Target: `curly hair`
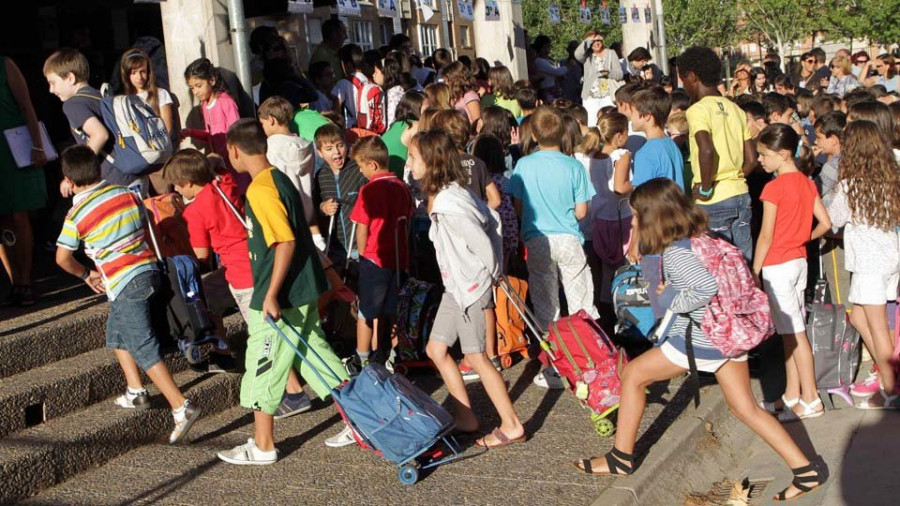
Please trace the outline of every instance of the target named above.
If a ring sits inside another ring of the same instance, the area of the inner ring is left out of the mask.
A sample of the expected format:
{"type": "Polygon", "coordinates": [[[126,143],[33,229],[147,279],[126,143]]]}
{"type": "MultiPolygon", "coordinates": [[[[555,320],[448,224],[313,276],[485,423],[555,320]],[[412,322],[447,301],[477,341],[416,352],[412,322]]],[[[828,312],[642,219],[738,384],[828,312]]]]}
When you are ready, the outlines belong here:
{"type": "Polygon", "coordinates": [[[900,170],[883,131],[873,122],[866,120],[856,120],[847,125],[842,138],[838,180],[846,185],[848,202],[851,213],[855,220],[863,222],[869,226],[884,230],[891,230],[900,225],[900,170]]]}
{"type": "Polygon", "coordinates": [[[474,80],[471,73],[462,62],[457,61],[444,68],[442,73],[444,81],[450,89],[450,105],[454,104],[458,101],[469,91],[474,89],[474,80]]]}

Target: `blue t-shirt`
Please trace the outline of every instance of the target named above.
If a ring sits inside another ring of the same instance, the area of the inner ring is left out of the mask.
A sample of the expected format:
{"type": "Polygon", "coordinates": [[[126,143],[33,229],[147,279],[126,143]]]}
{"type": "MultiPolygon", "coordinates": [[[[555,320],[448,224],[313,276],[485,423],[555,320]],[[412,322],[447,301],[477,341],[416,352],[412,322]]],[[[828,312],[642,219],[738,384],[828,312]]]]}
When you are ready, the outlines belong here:
{"type": "Polygon", "coordinates": [[[574,213],[575,205],[579,203],[588,203],[596,192],[580,162],[557,151],[540,151],[519,160],[506,189],[513,197],[522,201],[522,234],[525,241],[535,237],[564,234],[576,236],[583,244],[584,240],[574,213]]]}
{"type": "Polygon", "coordinates": [[[662,138],[649,139],[634,155],[634,174],[632,183],[636,187],[651,179],[663,177],[671,179],[684,189],[683,167],[683,158],[679,149],[673,140],[667,137],[662,138]]]}

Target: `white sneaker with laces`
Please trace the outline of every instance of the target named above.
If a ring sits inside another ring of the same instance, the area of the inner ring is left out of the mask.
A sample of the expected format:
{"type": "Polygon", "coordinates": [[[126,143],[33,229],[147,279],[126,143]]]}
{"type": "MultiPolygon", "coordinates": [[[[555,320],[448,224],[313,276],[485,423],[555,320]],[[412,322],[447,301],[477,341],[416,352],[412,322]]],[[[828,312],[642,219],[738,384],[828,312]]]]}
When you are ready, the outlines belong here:
{"type": "Polygon", "coordinates": [[[341,432],[327,439],[325,443],[328,447],[337,448],[346,446],[357,443],[354,438],[353,431],[350,426],[345,424],[345,425],[341,432]]]}
{"type": "Polygon", "coordinates": [[[564,389],[565,386],[557,371],[551,367],[543,371],[536,376],[533,381],[534,384],[542,388],[551,389],[564,389]]]}
{"type": "Polygon", "coordinates": [[[254,438],[249,438],[246,444],[240,445],[234,448],[217,453],[219,459],[228,463],[238,465],[268,465],[277,462],[278,458],[277,449],[266,451],[261,450],[257,447],[254,438]]]}

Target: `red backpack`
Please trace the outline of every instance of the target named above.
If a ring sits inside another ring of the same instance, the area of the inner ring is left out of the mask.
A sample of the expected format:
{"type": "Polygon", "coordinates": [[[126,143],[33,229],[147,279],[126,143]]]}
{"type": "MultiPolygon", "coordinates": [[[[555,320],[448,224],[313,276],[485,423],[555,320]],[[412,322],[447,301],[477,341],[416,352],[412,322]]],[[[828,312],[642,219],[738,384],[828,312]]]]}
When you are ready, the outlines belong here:
{"type": "Polygon", "coordinates": [[[754,348],[775,332],[767,295],[757,287],[750,270],[739,249],[726,241],[703,234],[691,239],[691,248],[716,281],[718,285],[718,291],[709,302],[700,326],[708,339],[725,357],[736,357],[754,348]]]}
{"type": "Polygon", "coordinates": [[[387,128],[385,121],[385,103],[383,90],[376,84],[370,81],[362,82],[355,76],[350,76],[349,80],[353,85],[355,89],[355,93],[357,109],[357,127],[378,134],[384,133],[387,128]]]}

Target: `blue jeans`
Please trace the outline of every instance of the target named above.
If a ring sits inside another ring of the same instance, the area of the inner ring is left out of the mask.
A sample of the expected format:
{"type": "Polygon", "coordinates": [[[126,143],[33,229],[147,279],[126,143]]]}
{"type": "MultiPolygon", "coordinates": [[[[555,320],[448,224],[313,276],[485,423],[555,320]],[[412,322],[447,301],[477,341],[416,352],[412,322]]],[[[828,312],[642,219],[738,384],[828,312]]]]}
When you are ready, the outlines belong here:
{"type": "Polygon", "coordinates": [[[154,269],[139,274],[128,282],[122,291],[110,302],[106,333],[106,347],[112,349],[120,349],[128,351],[142,370],[146,371],[161,361],[158,337],[152,324],[151,309],[151,301],[161,284],[160,273],[154,269]]]}
{"type": "Polygon", "coordinates": [[[714,204],[705,204],[698,202],[699,207],[705,210],[709,216],[709,230],[740,249],[745,259],[750,263],[752,255],[751,221],[752,217],[751,200],[749,194],[744,193],[714,204]]]}

